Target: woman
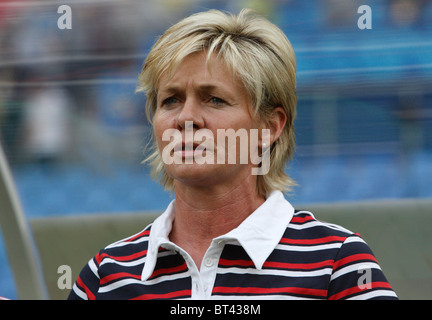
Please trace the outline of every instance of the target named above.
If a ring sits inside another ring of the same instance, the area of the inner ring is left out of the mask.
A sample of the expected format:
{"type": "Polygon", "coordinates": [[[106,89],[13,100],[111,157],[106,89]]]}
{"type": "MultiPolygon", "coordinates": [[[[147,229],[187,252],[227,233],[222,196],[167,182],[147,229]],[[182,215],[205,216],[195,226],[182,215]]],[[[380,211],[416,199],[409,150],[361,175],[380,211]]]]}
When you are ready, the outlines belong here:
{"type": "Polygon", "coordinates": [[[147,114],[154,128],[154,143],[152,152],[148,158],[154,177],[158,177],[165,188],[175,193],[175,199],[162,215],[140,233],[111,245],[100,251],[81,272],[70,295],[70,299],[151,299],[188,298],[207,299],[214,298],[245,299],[334,299],[357,298],[391,299],[396,297],[366,243],[357,235],[341,227],[317,221],[311,213],[295,210],[282,194],[295,184],[284,172],[285,163],[292,157],[295,148],[294,121],[296,110],[296,60],[291,44],[281,30],[265,19],[245,9],[236,16],[212,10],[190,16],[168,29],[152,48],[145,61],[139,80],[139,90],[147,93],[147,114]],[[364,282],[358,270],[363,266],[369,268],[370,281],[364,282]]]}

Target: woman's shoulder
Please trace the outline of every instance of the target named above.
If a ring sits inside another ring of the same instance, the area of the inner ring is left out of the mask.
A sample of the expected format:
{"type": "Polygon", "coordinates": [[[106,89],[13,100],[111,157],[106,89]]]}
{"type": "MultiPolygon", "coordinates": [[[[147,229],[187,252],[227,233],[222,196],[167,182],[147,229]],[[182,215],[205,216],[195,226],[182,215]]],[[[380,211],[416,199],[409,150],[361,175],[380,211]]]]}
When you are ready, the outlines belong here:
{"type": "Polygon", "coordinates": [[[293,216],[291,223],[296,225],[300,227],[301,226],[305,228],[314,227],[321,227],[331,232],[332,231],[344,233],[348,235],[354,234],[354,232],[340,225],[323,220],[315,216],[315,214],[310,211],[306,210],[300,210],[296,209],[293,216]]]}
{"type": "Polygon", "coordinates": [[[97,260],[102,260],[105,258],[114,258],[114,260],[122,259],[122,257],[132,256],[139,252],[140,253],[145,254],[147,250],[148,246],[148,242],[151,228],[151,224],[139,232],[114,242],[106,246],[100,251],[96,257],[97,260]]]}
{"type": "Polygon", "coordinates": [[[293,237],[305,240],[305,241],[310,240],[309,242],[344,242],[349,237],[360,237],[359,234],[340,225],[319,219],[311,211],[305,210],[295,210],[286,232],[293,237]]]}

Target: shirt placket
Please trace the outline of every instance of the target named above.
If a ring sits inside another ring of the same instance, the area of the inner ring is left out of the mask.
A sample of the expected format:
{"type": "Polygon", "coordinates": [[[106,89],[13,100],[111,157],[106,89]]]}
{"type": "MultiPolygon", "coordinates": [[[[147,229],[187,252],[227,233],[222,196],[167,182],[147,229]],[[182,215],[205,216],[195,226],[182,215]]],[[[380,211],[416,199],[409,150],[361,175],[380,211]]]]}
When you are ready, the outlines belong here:
{"type": "Polygon", "coordinates": [[[219,260],[223,249],[224,243],[222,240],[213,240],[209,248],[205,254],[203,258],[199,274],[200,274],[201,286],[202,299],[210,299],[216,276],[218,267],[219,260]]]}
{"type": "Polygon", "coordinates": [[[191,278],[191,299],[210,299],[212,291],[217,271],[219,259],[224,245],[223,240],[213,240],[203,258],[200,269],[199,271],[191,256],[184,250],[171,242],[165,243],[160,246],[166,249],[178,252],[184,259],[189,271],[191,278]]]}

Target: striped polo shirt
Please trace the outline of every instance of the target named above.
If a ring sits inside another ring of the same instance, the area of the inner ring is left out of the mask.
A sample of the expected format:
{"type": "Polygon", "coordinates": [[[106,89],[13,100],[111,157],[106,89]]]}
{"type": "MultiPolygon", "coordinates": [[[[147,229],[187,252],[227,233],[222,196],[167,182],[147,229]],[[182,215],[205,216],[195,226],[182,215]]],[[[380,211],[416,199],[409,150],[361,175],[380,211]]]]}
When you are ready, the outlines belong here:
{"type": "Polygon", "coordinates": [[[142,231],[132,236],[114,243],[101,250],[82,270],[71,291],[68,299],[277,299],[397,299],[395,292],[391,288],[370,248],[359,235],[336,225],[317,220],[311,212],[295,210],[280,191],[273,191],[263,204],[235,229],[213,240],[198,269],[188,253],[168,239],[175,213],[175,199],[168,207],[164,213],[142,231]]]}

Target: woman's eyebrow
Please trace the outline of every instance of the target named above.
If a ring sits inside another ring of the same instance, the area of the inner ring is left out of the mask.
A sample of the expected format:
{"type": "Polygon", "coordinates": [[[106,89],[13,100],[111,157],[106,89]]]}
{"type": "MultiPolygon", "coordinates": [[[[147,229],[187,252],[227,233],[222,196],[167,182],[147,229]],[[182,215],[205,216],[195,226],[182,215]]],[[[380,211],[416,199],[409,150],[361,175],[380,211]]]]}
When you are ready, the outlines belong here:
{"type": "Polygon", "coordinates": [[[166,85],[168,86],[159,87],[159,88],[158,92],[169,93],[169,94],[173,93],[177,93],[177,92],[181,91],[180,86],[176,85],[166,85]]]}
{"type": "MultiPolygon", "coordinates": [[[[216,91],[222,94],[232,96],[227,88],[223,88],[223,86],[214,84],[204,83],[202,84],[198,84],[193,86],[200,92],[207,93],[215,92],[216,91]]],[[[168,84],[165,86],[160,87],[158,91],[159,93],[168,94],[176,94],[184,91],[184,88],[180,85],[176,84],[172,83],[174,84],[168,84]]]]}

